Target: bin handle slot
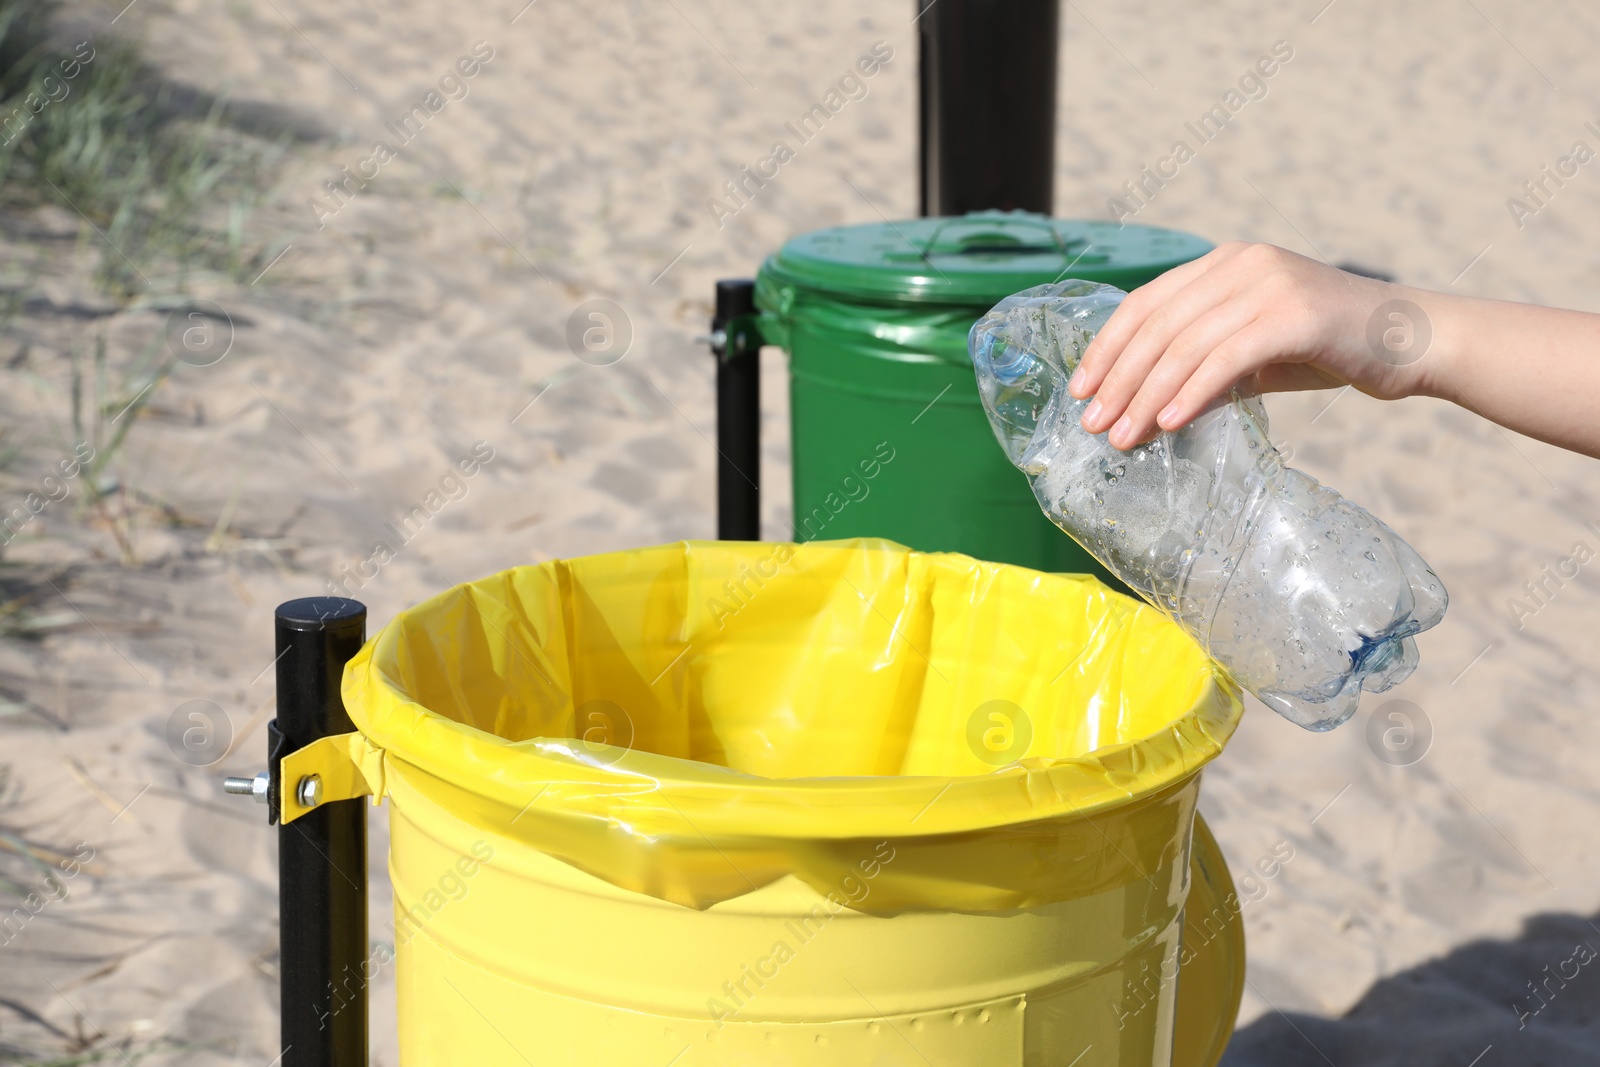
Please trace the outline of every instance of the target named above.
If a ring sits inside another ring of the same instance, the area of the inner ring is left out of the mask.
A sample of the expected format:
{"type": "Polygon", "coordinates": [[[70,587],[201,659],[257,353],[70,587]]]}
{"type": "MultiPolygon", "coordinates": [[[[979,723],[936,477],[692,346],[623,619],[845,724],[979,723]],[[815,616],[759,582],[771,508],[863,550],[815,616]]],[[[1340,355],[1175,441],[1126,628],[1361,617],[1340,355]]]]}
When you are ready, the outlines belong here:
{"type": "Polygon", "coordinates": [[[1066,258],[1071,251],[1086,245],[1088,240],[1080,237],[1064,241],[1058,229],[1048,220],[1020,216],[1004,219],[1002,224],[983,226],[982,221],[965,215],[943,219],[916,251],[926,261],[934,255],[953,254],[961,255],[1004,254],[1022,255],[1055,252],[1066,258]],[[979,225],[979,229],[958,239],[955,249],[939,249],[939,237],[952,224],[979,225]],[[1031,227],[1045,240],[1026,240],[1006,232],[1000,227],[1031,227]]]}

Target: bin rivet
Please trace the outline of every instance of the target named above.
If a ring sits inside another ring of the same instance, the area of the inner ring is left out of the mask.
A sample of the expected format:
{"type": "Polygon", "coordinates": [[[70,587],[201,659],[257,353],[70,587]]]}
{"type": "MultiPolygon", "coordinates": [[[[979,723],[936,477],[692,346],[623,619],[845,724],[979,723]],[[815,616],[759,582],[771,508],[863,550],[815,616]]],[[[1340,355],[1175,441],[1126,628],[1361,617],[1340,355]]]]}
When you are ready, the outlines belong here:
{"type": "Polygon", "coordinates": [[[316,775],[310,775],[300,778],[296,790],[296,797],[300,806],[304,808],[315,808],[320,803],[321,795],[321,786],[320,777],[316,775]]]}

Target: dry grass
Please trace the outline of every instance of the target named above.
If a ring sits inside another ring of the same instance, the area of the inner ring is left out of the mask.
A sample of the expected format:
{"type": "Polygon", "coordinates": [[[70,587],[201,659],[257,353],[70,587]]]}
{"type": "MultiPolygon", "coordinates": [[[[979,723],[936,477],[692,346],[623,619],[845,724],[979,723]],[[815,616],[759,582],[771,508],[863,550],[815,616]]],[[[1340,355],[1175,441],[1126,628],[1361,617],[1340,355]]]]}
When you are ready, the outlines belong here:
{"type": "Polygon", "coordinates": [[[240,132],[228,122],[227,102],[198,94],[154,75],[130,44],[111,38],[81,44],[63,38],[52,29],[56,8],[52,0],[0,0],[0,209],[26,209],[52,203],[73,211],[85,222],[86,243],[99,249],[95,280],[104,291],[124,304],[181,291],[188,276],[196,270],[242,278],[274,249],[247,252],[243,229],[286,145],[286,137],[272,143],[240,132]]]}

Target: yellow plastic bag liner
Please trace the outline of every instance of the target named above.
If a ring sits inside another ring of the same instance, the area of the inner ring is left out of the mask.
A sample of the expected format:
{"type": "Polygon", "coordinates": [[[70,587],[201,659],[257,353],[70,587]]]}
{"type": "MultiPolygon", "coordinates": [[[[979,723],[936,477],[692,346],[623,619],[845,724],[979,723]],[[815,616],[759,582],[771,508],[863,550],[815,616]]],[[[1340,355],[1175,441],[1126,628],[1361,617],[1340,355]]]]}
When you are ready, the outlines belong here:
{"type": "Polygon", "coordinates": [[[697,908],[739,895],[791,873],[818,888],[831,887],[868,840],[914,838],[874,887],[874,908],[1013,908],[1089,893],[1142,877],[1183,845],[1191,813],[1177,787],[1220,750],[1241,712],[1237,693],[1192,641],[1155,612],[1084,577],[1050,576],[955,555],[915,553],[884,541],[790,545],[690,543],[515,569],[450,591],[400,615],[348,665],[344,690],[353,721],[392,758],[424,772],[450,809],[620,886],[697,908]],[[1089,827],[1080,817],[1110,807],[1120,814],[1089,827]],[[993,764],[1024,736],[1013,763],[993,764]]]}
{"type": "Polygon", "coordinates": [[[943,1050],[931,1063],[1024,1065],[1099,1064],[1167,1065],[1199,768],[1220,751],[1242,712],[1237,690],[1188,637],[1158,613],[1095,582],[863,540],[803,545],[693,542],[518,568],[453,589],[397,615],[346,668],[344,698],[352,718],[383,764],[348,777],[390,797],[404,1062],[719,1064],[921,1063],[891,1030],[943,1050]]]}

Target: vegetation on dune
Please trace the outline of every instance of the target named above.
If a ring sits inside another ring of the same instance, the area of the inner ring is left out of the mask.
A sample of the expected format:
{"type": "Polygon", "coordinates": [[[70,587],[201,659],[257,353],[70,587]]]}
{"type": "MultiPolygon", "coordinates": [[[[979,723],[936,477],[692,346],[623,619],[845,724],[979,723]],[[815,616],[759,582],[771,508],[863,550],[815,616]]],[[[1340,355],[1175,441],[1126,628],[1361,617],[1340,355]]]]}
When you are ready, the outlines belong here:
{"type": "MultiPolygon", "coordinates": [[[[127,39],[110,33],[75,30],[56,0],[0,0],[0,243],[19,249],[39,239],[28,235],[30,216],[47,207],[76,221],[78,249],[91,263],[91,283],[119,309],[167,311],[187,306],[193,286],[251,282],[282,248],[248,238],[246,230],[292,140],[314,135],[162,76],[127,39]]],[[[67,344],[60,376],[37,373],[38,362],[0,367],[0,376],[18,374],[61,402],[55,431],[72,439],[50,442],[50,461],[87,446],[87,460],[68,477],[75,511],[109,532],[124,565],[138,562],[132,542],[134,511],[161,516],[160,502],[147,500],[115,474],[128,434],[175,365],[170,342],[158,336],[132,353],[107,353],[106,311],[97,311],[67,344]]],[[[52,598],[47,573],[3,559],[8,536],[0,536],[0,636],[33,637],[75,620],[39,607],[52,598]]],[[[39,443],[24,440],[19,426],[0,426],[0,523],[40,495],[39,443]]],[[[18,256],[0,256],[0,335],[26,314],[35,286],[18,256]]],[[[17,708],[0,690],[0,717],[17,708]]],[[[23,530],[37,520],[20,516],[12,523],[23,530]]]]}
{"type": "Polygon", "coordinates": [[[159,298],[181,289],[186,273],[198,269],[242,278],[269,249],[245,250],[244,226],[286,144],[266,141],[236,129],[225,102],[159,77],[142,59],[134,46],[117,38],[82,39],[58,29],[54,0],[0,0],[0,209],[28,209],[51,203],[77,214],[92,231],[84,241],[99,246],[96,283],[123,304],[142,296],[159,298]]]}

